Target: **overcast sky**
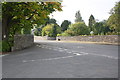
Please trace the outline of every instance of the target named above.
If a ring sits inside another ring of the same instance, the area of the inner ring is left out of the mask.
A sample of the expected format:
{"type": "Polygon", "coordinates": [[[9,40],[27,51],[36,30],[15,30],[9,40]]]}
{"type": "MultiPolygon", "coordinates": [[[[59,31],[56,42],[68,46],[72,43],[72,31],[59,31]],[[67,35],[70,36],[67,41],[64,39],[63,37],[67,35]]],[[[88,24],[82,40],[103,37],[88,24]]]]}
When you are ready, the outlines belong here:
{"type": "Polygon", "coordinates": [[[80,10],[81,15],[86,24],[88,24],[88,20],[90,15],[93,14],[94,17],[100,21],[107,19],[109,19],[107,18],[111,15],[109,13],[112,7],[113,8],[115,4],[115,3],[119,1],[120,0],[63,0],[62,5],[63,5],[63,9],[62,7],[63,11],[61,12],[55,12],[51,15],[53,15],[53,19],[54,17],[57,21],[59,25],[60,23],[61,25],[62,21],[67,20],[72,21],[70,22],[74,23],[75,17],[75,15],[76,11],[80,10]]]}

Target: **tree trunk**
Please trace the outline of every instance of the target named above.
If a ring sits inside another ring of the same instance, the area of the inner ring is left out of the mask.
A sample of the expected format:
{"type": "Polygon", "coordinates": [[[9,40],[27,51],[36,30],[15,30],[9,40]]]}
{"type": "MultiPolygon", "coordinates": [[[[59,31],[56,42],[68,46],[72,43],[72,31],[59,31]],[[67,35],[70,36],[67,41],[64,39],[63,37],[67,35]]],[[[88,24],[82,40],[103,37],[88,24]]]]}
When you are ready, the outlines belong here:
{"type": "Polygon", "coordinates": [[[3,18],[2,19],[2,40],[8,40],[9,34],[9,29],[10,31],[9,27],[10,29],[9,24],[9,18],[7,17],[3,18]]]}
{"type": "Polygon", "coordinates": [[[2,21],[0,21],[0,42],[2,39],[2,21]]]}

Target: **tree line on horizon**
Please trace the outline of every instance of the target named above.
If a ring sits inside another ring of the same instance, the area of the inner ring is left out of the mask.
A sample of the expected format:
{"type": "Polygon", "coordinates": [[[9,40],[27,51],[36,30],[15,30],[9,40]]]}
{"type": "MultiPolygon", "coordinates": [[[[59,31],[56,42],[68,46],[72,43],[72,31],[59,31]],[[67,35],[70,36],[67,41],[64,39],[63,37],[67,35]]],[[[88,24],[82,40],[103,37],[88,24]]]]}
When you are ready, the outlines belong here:
{"type": "Polygon", "coordinates": [[[37,30],[35,30],[35,35],[38,36],[47,36],[51,37],[62,36],[73,36],[88,35],[119,35],[120,33],[120,0],[119,3],[118,1],[112,9],[111,8],[110,14],[111,14],[108,19],[109,20],[97,21],[96,20],[94,16],[94,15],[91,14],[89,18],[89,21],[88,26],[87,26],[82,18],[80,11],[77,11],[75,14],[75,23],[71,23],[69,20],[65,20],[60,24],[62,25],[59,25],[57,24],[55,19],[51,18],[53,19],[48,19],[46,23],[47,24],[42,27],[37,27],[37,30]]]}

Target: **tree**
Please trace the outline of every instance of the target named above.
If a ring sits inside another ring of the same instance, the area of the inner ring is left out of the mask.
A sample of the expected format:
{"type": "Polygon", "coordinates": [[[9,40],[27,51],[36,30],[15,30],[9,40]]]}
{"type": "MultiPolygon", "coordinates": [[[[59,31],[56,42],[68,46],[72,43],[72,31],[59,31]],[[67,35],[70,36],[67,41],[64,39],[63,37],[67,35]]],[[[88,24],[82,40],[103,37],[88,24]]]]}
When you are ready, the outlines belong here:
{"type": "Polygon", "coordinates": [[[73,32],[71,29],[69,29],[65,31],[62,33],[62,36],[75,36],[74,30],[73,32]]]}
{"type": "Polygon", "coordinates": [[[57,25],[53,24],[49,24],[45,26],[42,30],[42,36],[57,37],[55,36],[57,36],[57,34],[61,33],[61,28],[57,25]]]}
{"type": "Polygon", "coordinates": [[[88,25],[90,29],[90,31],[93,31],[93,26],[95,23],[95,19],[93,15],[92,14],[89,18],[89,24],[88,25]]]}
{"type": "Polygon", "coordinates": [[[87,26],[86,26],[84,22],[78,22],[74,24],[71,24],[69,27],[63,34],[67,34],[69,36],[75,36],[84,35],[88,35],[90,33],[87,26]]]}
{"type": "Polygon", "coordinates": [[[52,19],[47,19],[49,20],[45,23],[48,24],[57,24],[55,19],[51,18],[52,19]]]}
{"type": "Polygon", "coordinates": [[[24,27],[25,33],[27,29],[28,32],[26,33],[30,33],[29,32],[32,27],[32,24],[36,24],[40,25],[45,23],[45,19],[47,19],[49,14],[52,13],[52,12],[57,10],[59,11],[63,10],[61,8],[61,3],[57,2],[3,2],[2,5],[3,10],[2,11],[2,28],[3,26],[2,31],[2,35],[3,33],[2,38],[4,40],[8,40],[9,36],[13,36],[16,33],[20,34],[22,29],[23,29],[24,27]]]}
{"type": "Polygon", "coordinates": [[[100,34],[104,35],[109,32],[111,31],[105,20],[100,22],[96,22],[96,23],[93,27],[93,31],[95,35],[102,35],[100,34]]]}
{"type": "Polygon", "coordinates": [[[38,36],[42,36],[41,32],[42,34],[42,28],[38,27],[40,28],[33,29],[34,31],[34,35],[38,36]]]}
{"type": "Polygon", "coordinates": [[[110,29],[114,32],[116,33],[120,33],[120,1],[118,2],[117,2],[113,9],[111,11],[111,15],[108,19],[108,23],[107,21],[108,25],[110,25],[110,29]]]}
{"type": "Polygon", "coordinates": [[[64,20],[61,25],[61,26],[63,33],[66,29],[67,31],[67,29],[71,23],[70,21],[66,20],[64,20]]]}
{"type": "Polygon", "coordinates": [[[80,12],[81,11],[77,11],[75,15],[75,18],[76,16],[75,22],[83,22],[80,12]]]}
{"type": "Polygon", "coordinates": [[[0,22],[2,22],[2,4],[0,2],[0,22]]]}
{"type": "Polygon", "coordinates": [[[45,24],[35,27],[36,28],[34,34],[37,36],[41,36],[42,34],[42,28],[43,28],[49,24],[53,24],[58,25],[56,22],[56,20],[52,18],[50,18],[52,19],[48,18],[44,20],[46,21],[45,24]]]}
{"type": "Polygon", "coordinates": [[[0,42],[2,39],[2,4],[0,2],[0,42]]]}
{"type": "Polygon", "coordinates": [[[45,23],[47,18],[49,18],[49,16],[48,15],[53,12],[57,10],[60,11],[62,11],[61,7],[61,3],[57,2],[2,2],[2,40],[6,42],[11,46],[9,47],[13,46],[14,36],[16,34],[30,34],[31,29],[33,26],[33,24],[41,25],[45,23]]]}

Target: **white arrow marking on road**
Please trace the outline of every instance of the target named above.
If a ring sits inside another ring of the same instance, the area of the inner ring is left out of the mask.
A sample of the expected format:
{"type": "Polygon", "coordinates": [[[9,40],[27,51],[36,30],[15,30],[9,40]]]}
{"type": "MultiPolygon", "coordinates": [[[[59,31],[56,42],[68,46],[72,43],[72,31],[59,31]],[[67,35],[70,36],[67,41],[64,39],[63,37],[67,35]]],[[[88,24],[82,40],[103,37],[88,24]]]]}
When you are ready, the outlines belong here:
{"type": "Polygon", "coordinates": [[[76,53],[72,53],[75,55],[81,55],[83,54],[76,53]]]}

